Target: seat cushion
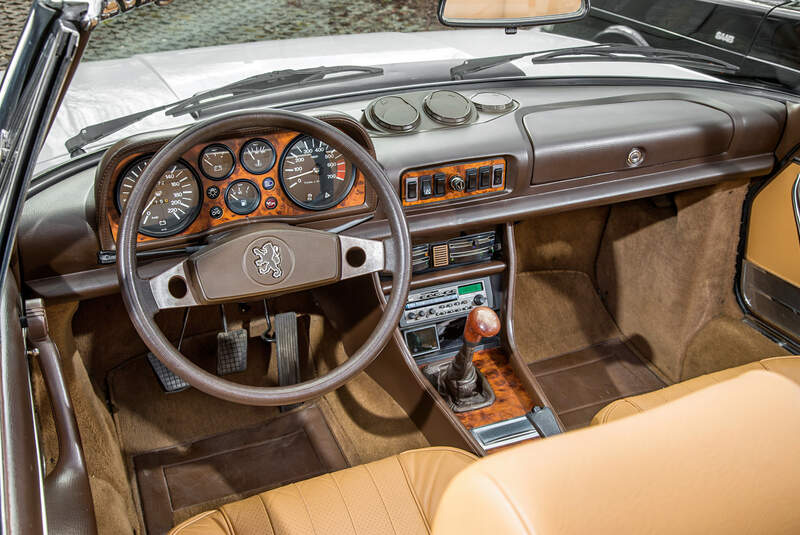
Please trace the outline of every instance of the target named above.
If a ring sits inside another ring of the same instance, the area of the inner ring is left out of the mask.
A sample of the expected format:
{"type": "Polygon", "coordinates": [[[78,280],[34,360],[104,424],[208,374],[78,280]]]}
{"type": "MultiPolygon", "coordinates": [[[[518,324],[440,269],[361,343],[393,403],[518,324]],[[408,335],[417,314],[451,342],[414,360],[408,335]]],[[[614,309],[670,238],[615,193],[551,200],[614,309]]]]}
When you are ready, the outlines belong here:
{"type": "Polygon", "coordinates": [[[701,376],[685,381],[651,392],[614,401],[599,411],[592,420],[591,425],[605,423],[647,410],[692,393],[706,387],[738,376],[749,371],[758,370],[767,370],[783,375],[800,385],[800,356],[785,356],[771,358],[701,376]]]}
{"type": "Polygon", "coordinates": [[[608,535],[633,534],[662,535],[689,534],[717,535],[800,534],[800,459],[797,454],[800,437],[800,386],[782,375],[761,370],[747,372],[639,414],[608,423],[529,442],[483,458],[459,473],[447,489],[436,512],[433,535],[608,535]]]}
{"type": "Polygon", "coordinates": [[[170,535],[270,535],[321,534],[334,535],[425,534],[429,533],[432,519],[445,488],[456,474],[476,460],[476,456],[455,448],[434,447],[405,452],[382,460],[324,475],[268,491],[196,516],[173,528],[170,535]]]}

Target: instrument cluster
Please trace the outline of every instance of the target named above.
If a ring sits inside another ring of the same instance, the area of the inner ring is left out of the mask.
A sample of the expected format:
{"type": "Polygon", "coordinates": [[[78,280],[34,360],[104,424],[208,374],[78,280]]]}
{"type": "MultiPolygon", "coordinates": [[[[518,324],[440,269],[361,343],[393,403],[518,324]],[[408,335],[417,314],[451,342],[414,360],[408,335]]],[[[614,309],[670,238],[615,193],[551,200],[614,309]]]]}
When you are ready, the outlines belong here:
{"type": "MultiPolygon", "coordinates": [[[[140,222],[140,240],[200,232],[223,223],[244,218],[311,214],[339,207],[363,205],[366,197],[363,177],[338,149],[312,136],[285,131],[266,135],[224,139],[192,148],[168,168],[151,192],[140,222]]],[[[132,153],[120,163],[114,176],[108,217],[115,238],[121,216],[131,192],[152,159],[151,153],[132,153]]]]}

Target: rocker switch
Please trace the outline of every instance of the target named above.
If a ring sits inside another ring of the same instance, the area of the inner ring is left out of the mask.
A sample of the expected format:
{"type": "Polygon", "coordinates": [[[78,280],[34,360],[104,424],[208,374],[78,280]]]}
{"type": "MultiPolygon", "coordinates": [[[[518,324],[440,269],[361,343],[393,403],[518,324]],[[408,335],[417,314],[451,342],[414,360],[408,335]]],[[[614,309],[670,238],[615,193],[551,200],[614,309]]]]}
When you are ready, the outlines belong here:
{"type": "Polygon", "coordinates": [[[415,177],[406,179],[405,187],[406,185],[405,197],[405,201],[414,201],[418,200],[418,179],[415,177]]]}
{"type": "Polygon", "coordinates": [[[420,177],[420,198],[425,199],[431,197],[433,193],[432,177],[429,175],[424,176],[420,177]]]}
{"type": "Polygon", "coordinates": [[[466,177],[467,181],[466,187],[466,191],[473,191],[477,189],[477,182],[478,168],[471,168],[466,170],[466,177]]]}
{"type": "Polygon", "coordinates": [[[435,193],[436,196],[444,196],[446,192],[446,175],[442,173],[438,173],[433,176],[434,179],[435,193]]]}

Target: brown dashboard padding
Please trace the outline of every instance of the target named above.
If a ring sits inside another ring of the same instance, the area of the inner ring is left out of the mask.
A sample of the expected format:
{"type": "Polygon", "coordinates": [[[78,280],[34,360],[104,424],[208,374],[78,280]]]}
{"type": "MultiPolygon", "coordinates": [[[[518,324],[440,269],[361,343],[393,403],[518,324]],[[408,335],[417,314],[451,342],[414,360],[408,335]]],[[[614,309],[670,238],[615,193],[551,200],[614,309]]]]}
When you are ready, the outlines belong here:
{"type": "MultiPolygon", "coordinates": [[[[592,420],[592,425],[605,423],[648,410],[693,393],[704,388],[755,370],[765,370],[780,374],[795,382],[800,384],[800,356],[784,356],[765,359],[760,361],[704,375],[644,394],[617,400],[606,406],[597,413],[592,420]]],[[[742,400],[743,404],[750,400],[742,400]]]]}
{"type": "Polygon", "coordinates": [[[344,534],[353,535],[429,534],[432,520],[445,489],[454,476],[475,461],[475,456],[461,450],[445,447],[436,447],[409,451],[378,461],[328,474],[266,492],[194,517],[174,528],[169,535],[288,535],[314,533],[330,535],[344,534]]]}
{"type": "Polygon", "coordinates": [[[800,532],[800,507],[796,506],[800,488],[800,462],[796,453],[800,438],[800,386],[777,374],[756,370],[702,390],[652,410],[602,426],[592,427],[532,442],[480,460],[456,476],[441,499],[432,530],[435,535],[504,534],[570,535],[643,534],[787,534],[800,532]]]}
{"type": "Polygon", "coordinates": [[[761,189],[756,195],[750,208],[747,242],[745,258],[758,266],[795,286],[800,287],[800,240],[793,202],[794,188],[800,174],[800,164],[791,163],[761,189]]]}

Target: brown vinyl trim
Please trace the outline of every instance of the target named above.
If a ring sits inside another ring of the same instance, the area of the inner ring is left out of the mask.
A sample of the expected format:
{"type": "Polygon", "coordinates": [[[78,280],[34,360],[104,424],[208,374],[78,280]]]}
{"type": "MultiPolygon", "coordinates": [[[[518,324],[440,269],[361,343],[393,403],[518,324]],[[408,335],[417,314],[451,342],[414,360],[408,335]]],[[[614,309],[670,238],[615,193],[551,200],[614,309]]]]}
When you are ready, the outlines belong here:
{"type": "Polygon", "coordinates": [[[25,302],[28,327],[28,337],[38,354],[38,359],[52,409],[58,443],[58,461],[50,474],[44,480],[44,490],[48,529],[51,533],[92,535],[97,533],[95,515],[88,473],[82,449],[82,444],[72,403],[62,371],[59,350],[50,337],[44,303],[42,299],[32,299],[25,302]]]}
{"type": "MultiPolygon", "coordinates": [[[[534,403],[546,407],[552,406],[543,389],[530,369],[520,355],[514,336],[513,315],[517,272],[518,268],[514,227],[514,223],[509,222],[504,225],[504,249],[508,267],[506,274],[506,299],[503,316],[505,329],[504,339],[508,348],[509,360],[513,370],[521,380],[524,386],[533,399],[534,403]]],[[[554,415],[560,426],[565,427],[554,410],[554,415]]]]}
{"type": "Polygon", "coordinates": [[[43,475],[38,446],[29,367],[21,322],[20,298],[16,281],[10,274],[6,278],[0,303],[0,394],[0,408],[2,412],[2,425],[0,429],[0,443],[2,447],[2,506],[4,511],[1,532],[9,534],[44,535],[45,525],[42,480],[43,475]]]}

